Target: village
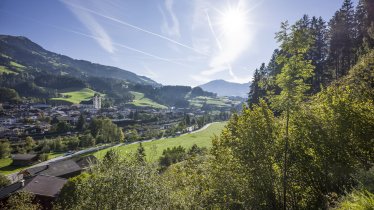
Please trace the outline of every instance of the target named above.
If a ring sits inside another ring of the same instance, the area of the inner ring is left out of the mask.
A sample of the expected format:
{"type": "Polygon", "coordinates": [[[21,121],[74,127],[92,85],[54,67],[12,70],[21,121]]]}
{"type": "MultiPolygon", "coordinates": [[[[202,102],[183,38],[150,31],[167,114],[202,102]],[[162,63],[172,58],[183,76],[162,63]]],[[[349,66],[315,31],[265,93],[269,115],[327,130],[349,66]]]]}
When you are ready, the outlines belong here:
{"type": "Polygon", "coordinates": [[[70,147],[69,138],[85,138],[84,129],[80,128],[82,121],[87,125],[95,119],[103,118],[108,119],[124,132],[125,143],[178,136],[196,130],[213,121],[226,120],[230,116],[228,112],[213,115],[209,115],[200,109],[180,108],[173,107],[159,110],[150,108],[140,108],[118,107],[102,108],[100,95],[95,95],[92,99],[92,104],[56,105],[32,103],[14,104],[0,104],[0,138],[10,143],[13,151],[10,156],[12,160],[11,166],[21,169],[7,177],[13,183],[0,189],[0,201],[6,201],[10,195],[20,191],[26,191],[33,194],[41,205],[47,209],[51,207],[51,203],[56,199],[61,189],[69,178],[76,176],[88,169],[91,164],[95,164],[97,160],[95,156],[88,153],[107,148],[122,142],[121,141],[109,142],[97,142],[83,146],[79,143],[76,147],[70,147]],[[49,151],[45,151],[46,141],[55,142],[62,137],[62,142],[67,142],[64,150],[50,147],[49,151]],[[28,138],[43,146],[38,153],[32,149],[16,150],[20,147],[23,148],[27,147],[28,138]],[[49,161],[40,157],[46,152],[65,151],[62,155],[49,161]]]}
{"type": "Polygon", "coordinates": [[[84,104],[62,105],[53,106],[49,104],[32,103],[14,104],[0,104],[0,139],[7,139],[14,143],[22,141],[26,136],[30,136],[37,140],[40,139],[61,136],[74,135],[77,131],[73,129],[79,121],[79,117],[84,117],[85,122],[90,122],[93,118],[100,117],[106,117],[112,120],[116,124],[125,128],[132,125],[142,125],[137,127],[140,134],[144,134],[150,126],[158,130],[165,130],[171,127],[181,121],[188,115],[193,122],[200,117],[204,116],[206,112],[199,109],[183,108],[179,108],[171,107],[167,109],[138,108],[118,107],[101,108],[101,96],[94,96],[91,104],[84,104]],[[58,126],[62,123],[68,126],[58,126]]]}

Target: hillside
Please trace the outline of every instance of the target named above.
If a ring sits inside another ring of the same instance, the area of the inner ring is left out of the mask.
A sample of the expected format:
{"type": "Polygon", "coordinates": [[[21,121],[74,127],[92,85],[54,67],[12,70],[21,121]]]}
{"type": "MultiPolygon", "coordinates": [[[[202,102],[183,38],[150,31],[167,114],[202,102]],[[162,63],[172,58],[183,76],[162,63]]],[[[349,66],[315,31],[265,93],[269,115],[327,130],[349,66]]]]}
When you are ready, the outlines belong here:
{"type": "Polygon", "coordinates": [[[239,96],[245,98],[248,96],[249,88],[250,83],[239,84],[241,83],[234,83],[223,80],[214,80],[199,86],[200,87],[204,90],[210,92],[217,93],[218,96],[239,96]]]}
{"type": "Polygon", "coordinates": [[[83,60],[78,60],[46,50],[37,44],[25,37],[19,36],[0,35],[0,72],[5,72],[18,73],[21,71],[29,71],[30,73],[41,72],[45,72],[50,74],[63,75],[68,75],[76,77],[98,77],[120,79],[135,83],[155,86],[159,86],[158,83],[146,77],[137,75],[135,73],[115,67],[102,65],[83,60]]]}

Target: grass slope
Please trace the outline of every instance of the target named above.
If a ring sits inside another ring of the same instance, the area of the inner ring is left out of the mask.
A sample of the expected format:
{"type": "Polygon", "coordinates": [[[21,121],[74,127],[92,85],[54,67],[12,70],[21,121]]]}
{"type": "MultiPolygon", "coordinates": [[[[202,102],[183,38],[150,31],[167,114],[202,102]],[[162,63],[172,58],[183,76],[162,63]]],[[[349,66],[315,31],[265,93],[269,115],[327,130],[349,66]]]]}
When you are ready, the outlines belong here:
{"type": "MultiPolygon", "coordinates": [[[[215,135],[219,135],[223,129],[227,122],[220,122],[218,123],[214,123],[204,130],[195,133],[183,135],[178,137],[156,140],[149,142],[144,142],[143,145],[145,149],[146,155],[147,160],[151,162],[155,161],[161,156],[164,149],[169,148],[176,146],[181,146],[188,149],[194,144],[196,144],[200,147],[205,147],[210,148],[212,145],[211,138],[215,135]]],[[[115,148],[122,157],[133,155],[136,151],[139,143],[135,143],[137,144],[125,145],[115,148]]],[[[98,158],[102,158],[110,148],[109,149],[101,150],[93,154],[98,158]]]]}
{"type": "Polygon", "coordinates": [[[189,100],[191,105],[196,107],[201,108],[205,102],[208,106],[209,105],[220,108],[227,107],[225,108],[230,107],[234,104],[235,105],[241,103],[237,101],[232,101],[230,100],[226,97],[219,97],[215,98],[199,96],[189,100]]]}
{"type": "Polygon", "coordinates": [[[83,88],[83,89],[75,91],[61,93],[64,97],[55,98],[51,98],[50,100],[57,101],[62,101],[69,102],[74,104],[78,104],[82,101],[89,100],[93,97],[96,92],[88,88],[83,88]]]}
{"type": "Polygon", "coordinates": [[[0,66],[0,74],[4,73],[11,74],[16,74],[18,73],[11,70],[4,66],[0,66]]]}
{"type": "Polygon", "coordinates": [[[130,104],[139,107],[149,107],[159,109],[167,109],[167,107],[158,103],[157,103],[150,99],[145,97],[143,93],[131,91],[131,94],[135,96],[134,100],[131,102],[127,104],[130,104]]]}

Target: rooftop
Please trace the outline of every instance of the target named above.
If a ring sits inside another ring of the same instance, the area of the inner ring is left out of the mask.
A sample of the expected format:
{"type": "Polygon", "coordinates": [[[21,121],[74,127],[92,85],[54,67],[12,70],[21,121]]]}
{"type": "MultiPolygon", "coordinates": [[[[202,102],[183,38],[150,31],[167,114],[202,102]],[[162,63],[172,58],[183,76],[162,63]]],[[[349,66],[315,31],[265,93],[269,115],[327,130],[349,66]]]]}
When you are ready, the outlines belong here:
{"type": "Polygon", "coordinates": [[[38,195],[50,197],[56,197],[62,188],[63,186],[67,181],[66,179],[50,176],[42,175],[38,175],[34,177],[25,185],[26,186],[22,189],[36,195],[38,195]]]}
{"type": "Polygon", "coordinates": [[[51,176],[63,176],[63,175],[72,173],[77,172],[82,170],[80,166],[74,161],[70,159],[68,160],[67,160],[56,162],[50,163],[50,164],[47,169],[39,173],[41,174],[51,176]]]}
{"type": "Polygon", "coordinates": [[[12,154],[12,159],[15,160],[30,160],[36,157],[38,155],[34,154],[14,154],[13,156],[12,154]]]}

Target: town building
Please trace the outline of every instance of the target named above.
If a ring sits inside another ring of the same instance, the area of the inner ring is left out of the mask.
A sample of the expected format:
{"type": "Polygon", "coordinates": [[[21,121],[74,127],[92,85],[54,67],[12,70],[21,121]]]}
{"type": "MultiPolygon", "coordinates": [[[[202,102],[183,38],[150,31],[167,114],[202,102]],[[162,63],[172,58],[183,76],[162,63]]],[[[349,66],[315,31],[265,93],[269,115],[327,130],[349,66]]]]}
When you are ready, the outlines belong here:
{"type": "Polygon", "coordinates": [[[94,109],[101,109],[101,96],[99,94],[95,94],[92,100],[93,100],[93,105],[94,109]]]}

